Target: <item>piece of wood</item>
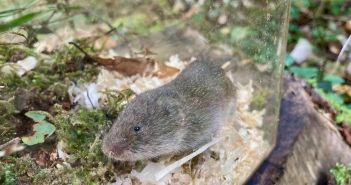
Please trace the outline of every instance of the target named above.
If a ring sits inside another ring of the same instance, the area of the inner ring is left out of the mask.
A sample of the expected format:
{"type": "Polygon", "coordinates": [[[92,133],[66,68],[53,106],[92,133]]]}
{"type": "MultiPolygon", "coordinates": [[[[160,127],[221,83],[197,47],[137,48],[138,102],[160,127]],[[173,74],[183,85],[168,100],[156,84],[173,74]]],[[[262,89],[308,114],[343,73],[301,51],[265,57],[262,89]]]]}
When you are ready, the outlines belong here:
{"type": "Polygon", "coordinates": [[[280,120],[276,145],[272,152],[251,177],[246,184],[257,184],[261,185],[278,184],[286,185],[319,184],[326,184],[328,174],[331,167],[335,166],[336,163],[342,163],[347,164],[351,163],[351,149],[344,141],[336,127],[334,126],[333,121],[327,118],[324,114],[317,110],[315,100],[322,100],[316,93],[301,80],[299,80],[292,76],[288,76],[284,78],[284,88],[280,111],[280,120]]]}

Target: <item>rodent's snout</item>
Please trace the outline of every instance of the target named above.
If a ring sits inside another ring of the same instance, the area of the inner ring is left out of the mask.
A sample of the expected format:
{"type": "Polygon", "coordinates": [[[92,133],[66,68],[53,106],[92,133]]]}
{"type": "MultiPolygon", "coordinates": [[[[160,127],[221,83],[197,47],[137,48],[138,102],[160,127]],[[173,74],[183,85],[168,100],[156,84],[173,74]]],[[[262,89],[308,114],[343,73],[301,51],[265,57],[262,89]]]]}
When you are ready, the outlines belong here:
{"type": "Polygon", "coordinates": [[[126,150],[128,145],[126,144],[128,143],[122,142],[120,143],[118,143],[112,146],[111,150],[114,154],[119,155],[123,153],[123,151],[124,151],[126,150]]]}
{"type": "Polygon", "coordinates": [[[105,139],[103,143],[103,151],[106,155],[111,156],[109,155],[116,156],[121,155],[128,147],[128,142],[124,141],[116,142],[106,139],[105,139]]]}

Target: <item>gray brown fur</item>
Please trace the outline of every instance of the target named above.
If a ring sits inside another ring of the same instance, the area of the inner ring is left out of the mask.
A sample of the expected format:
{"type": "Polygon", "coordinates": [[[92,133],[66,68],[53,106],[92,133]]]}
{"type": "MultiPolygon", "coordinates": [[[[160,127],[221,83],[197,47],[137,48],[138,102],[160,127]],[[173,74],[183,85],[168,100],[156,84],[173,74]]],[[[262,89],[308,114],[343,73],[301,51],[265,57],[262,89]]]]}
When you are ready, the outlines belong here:
{"type": "Polygon", "coordinates": [[[175,154],[195,149],[210,141],[217,131],[219,127],[225,120],[228,107],[234,100],[235,89],[231,81],[226,77],[224,72],[220,65],[213,62],[201,60],[191,63],[171,82],[163,86],[142,93],[132,100],[120,114],[110,130],[104,138],[102,150],[108,156],[116,160],[129,161],[148,159],[170,154],[175,154]],[[140,126],[140,132],[133,131],[136,126],[140,126]]]}

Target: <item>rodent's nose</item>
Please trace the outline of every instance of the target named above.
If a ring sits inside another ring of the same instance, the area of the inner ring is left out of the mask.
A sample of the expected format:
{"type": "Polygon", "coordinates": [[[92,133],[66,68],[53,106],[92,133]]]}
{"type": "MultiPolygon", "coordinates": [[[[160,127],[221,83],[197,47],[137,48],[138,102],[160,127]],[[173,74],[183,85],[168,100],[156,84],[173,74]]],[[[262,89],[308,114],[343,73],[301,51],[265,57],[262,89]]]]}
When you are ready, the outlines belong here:
{"type": "Polygon", "coordinates": [[[119,155],[123,153],[127,148],[128,147],[128,143],[124,142],[117,142],[119,143],[115,143],[111,146],[110,151],[117,155],[119,155]]]}

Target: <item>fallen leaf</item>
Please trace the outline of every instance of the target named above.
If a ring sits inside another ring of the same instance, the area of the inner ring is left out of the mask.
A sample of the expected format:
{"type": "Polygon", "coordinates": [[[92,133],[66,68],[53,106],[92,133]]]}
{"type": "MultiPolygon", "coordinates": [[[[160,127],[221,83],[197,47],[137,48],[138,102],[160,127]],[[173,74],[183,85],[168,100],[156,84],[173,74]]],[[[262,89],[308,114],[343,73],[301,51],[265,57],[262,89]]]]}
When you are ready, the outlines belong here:
{"type": "Polygon", "coordinates": [[[175,75],[179,72],[179,69],[171,67],[163,63],[158,63],[159,68],[158,69],[155,74],[161,78],[167,77],[175,75]]]}
{"type": "Polygon", "coordinates": [[[33,145],[41,143],[43,143],[45,138],[51,135],[55,132],[56,128],[55,126],[50,123],[46,121],[41,121],[33,126],[33,131],[35,132],[32,136],[22,137],[22,140],[24,144],[29,145],[33,145]]]}
{"type": "Polygon", "coordinates": [[[178,73],[179,69],[169,66],[163,63],[158,62],[154,59],[149,57],[145,57],[129,58],[118,56],[113,57],[115,58],[109,58],[93,57],[96,62],[111,70],[113,70],[127,76],[141,75],[142,76],[155,75],[161,78],[172,76],[178,73]]]}
{"type": "Polygon", "coordinates": [[[340,94],[345,94],[351,97],[351,86],[347,85],[341,85],[337,84],[332,86],[333,91],[334,91],[340,94]]]}
{"type": "Polygon", "coordinates": [[[315,67],[302,67],[294,66],[290,68],[290,71],[296,75],[300,77],[302,77],[306,79],[310,79],[316,77],[318,74],[318,69],[315,67]]]}
{"type": "Polygon", "coordinates": [[[345,31],[349,34],[351,34],[351,20],[349,20],[345,23],[344,27],[345,31]]]}
{"type": "Polygon", "coordinates": [[[131,76],[139,74],[140,75],[144,75],[151,74],[153,70],[156,61],[150,58],[129,58],[117,56],[113,57],[115,58],[108,58],[94,57],[94,60],[105,67],[111,70],[114,70],[123,74],[127,76],[131,76]]]}
{"type": "Polygon", "coordinates": [[[25,115],[30,118],[34,121],[36,122],[40,122],[44,120],[46,117],[46,115],[40,112],[34,111],[28,111],[30,112],[26,112],[25,115]]]}
{"type": "Polygon", "coordinates": [[[338,55],[340,52],[342,48],[342,45],[338,42],[332,42],[328,43],[328,48],[331,53],[335,55],[338,55]]]}
{"type": "Polygon", "coordinates": [[[335,75],[326,75],[325,77],[324,75],[323,81],[327,81],[333,84],[333,85],[337,84],[341,84],[345,82],[345,80],[339,76],[335,75]]]}

